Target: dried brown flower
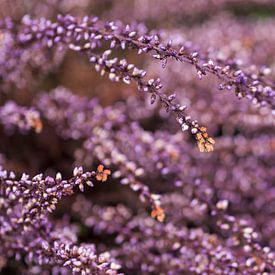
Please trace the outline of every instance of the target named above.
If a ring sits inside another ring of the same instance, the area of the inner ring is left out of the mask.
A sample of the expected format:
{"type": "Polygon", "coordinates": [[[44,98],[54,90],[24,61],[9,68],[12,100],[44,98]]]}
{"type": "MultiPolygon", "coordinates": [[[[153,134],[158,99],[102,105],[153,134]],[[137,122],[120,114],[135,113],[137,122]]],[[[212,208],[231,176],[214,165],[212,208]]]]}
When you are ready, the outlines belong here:
{"type": "Polygon", "coordinates": [[[107,179],[110,174],[111,176],[111,171],[107,169],[104,170],[104,166],[103,165],[99,165],[97,168],[96,174],[97,172],[96,179],[99,181],[105,182],[107,179]]]}
{"type": "Polygon", "coordinates": [[[158,206],[154,208],[151,212],[151,216],[152,218],[156,218],[159,222],[163,222],[165,218],[165,214],[163,209],[160,207],[158,206]]]}

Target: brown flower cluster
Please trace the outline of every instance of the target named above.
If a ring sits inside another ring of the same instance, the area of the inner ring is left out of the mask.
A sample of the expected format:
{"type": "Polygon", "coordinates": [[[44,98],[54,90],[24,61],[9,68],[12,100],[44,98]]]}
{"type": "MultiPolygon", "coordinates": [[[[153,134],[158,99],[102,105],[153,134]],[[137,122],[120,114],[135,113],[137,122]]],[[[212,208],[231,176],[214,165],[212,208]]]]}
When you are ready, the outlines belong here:
{"type": "Polygon", "coordinates": [[[213,145],[215,144],[215,140],[211,137],[208,136],[207,129],[204,127],[200,127],[198,133],[196,133],[197,144],[200,152],[212,152],[214,149],[213,145]]]}

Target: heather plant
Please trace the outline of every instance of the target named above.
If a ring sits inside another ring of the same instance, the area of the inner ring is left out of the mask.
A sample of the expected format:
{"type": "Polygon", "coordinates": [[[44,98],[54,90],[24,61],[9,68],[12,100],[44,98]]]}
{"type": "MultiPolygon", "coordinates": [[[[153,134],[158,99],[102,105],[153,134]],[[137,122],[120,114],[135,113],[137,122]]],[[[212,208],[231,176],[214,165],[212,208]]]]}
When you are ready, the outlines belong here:
{"type": "Polygon", "coordinates": [[[233,0],[212,1],[135,1],[94,1],[16,0],[1,1],[0,22],[0,274],[3,274],[193,274],[275,274],[275,194],[274,189],[275,169],[274,113],[275,109],[274,0],[237,1],[233,0]]]}

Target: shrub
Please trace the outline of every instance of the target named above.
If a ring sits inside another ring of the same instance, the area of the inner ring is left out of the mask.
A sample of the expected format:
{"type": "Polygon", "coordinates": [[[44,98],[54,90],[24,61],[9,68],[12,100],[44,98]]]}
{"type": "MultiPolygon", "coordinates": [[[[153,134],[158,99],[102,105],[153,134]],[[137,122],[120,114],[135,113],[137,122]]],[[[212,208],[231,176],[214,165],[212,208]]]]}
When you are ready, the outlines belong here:
{"type": "Polygon", "coordinates": [[[160,1],[74,1],[25,1],[3,2],[0,23],[0,112],[1,136],[0,153],[0,269],[3,274],[131,274],[272,274],[274,270],[275,225],[274,212],[274,157],[275,145],[273,132],[275,103],[274,80],[274,1],[206,1],[160,1]]]}

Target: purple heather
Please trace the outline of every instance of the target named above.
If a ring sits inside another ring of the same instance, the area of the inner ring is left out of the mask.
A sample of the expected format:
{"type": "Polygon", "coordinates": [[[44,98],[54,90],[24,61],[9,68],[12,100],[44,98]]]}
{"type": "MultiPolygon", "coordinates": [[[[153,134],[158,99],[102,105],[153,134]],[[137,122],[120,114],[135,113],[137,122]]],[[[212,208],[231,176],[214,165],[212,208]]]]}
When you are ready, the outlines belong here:
{"type": "Polygon", "coordinates": [[[99,0],[92,1],[24,0],[0,1],[0,257],[0,274],[79,274],[83,275],[162,274],[172,275],[185,274],[264,275],[275,274],[275,153],[274,123],[275,93],[275,6],[273,0],[196,0],[190,1],[168,0],[133,0],[129,1],[99,0]]]}

